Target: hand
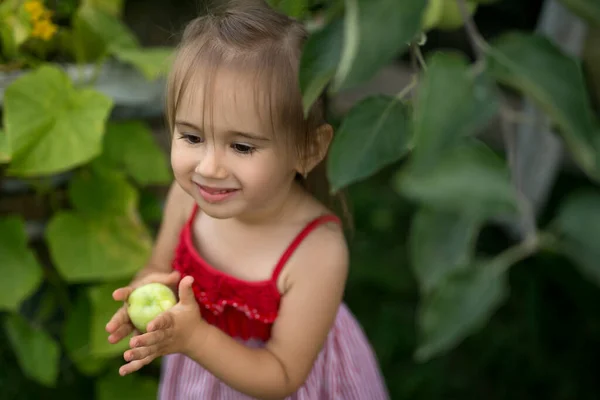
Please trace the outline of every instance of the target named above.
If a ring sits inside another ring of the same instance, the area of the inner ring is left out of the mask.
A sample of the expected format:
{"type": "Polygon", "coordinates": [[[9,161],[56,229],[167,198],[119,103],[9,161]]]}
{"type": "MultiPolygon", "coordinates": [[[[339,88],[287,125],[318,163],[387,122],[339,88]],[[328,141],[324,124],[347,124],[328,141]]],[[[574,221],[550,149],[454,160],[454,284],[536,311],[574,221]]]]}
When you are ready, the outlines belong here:
{"type": "MultiPolygon", "coordinates": [[[[175,291],[180,278],[180,274],[177,270],[170,273],[157,272],[149,274],[140,279],[135,281],[129,286],[116,289],[113,293],[113,300],[126,302],[129,296],[135,288],[139,287],[145,284],[155,282],[162,283],[170,287],[175,291]]],[[[126,303],[112,316],[106,326],[106,330],[109,334],[108,341],[114,345],[133,332],[135,336],[141,333],[135,329],[128,316],[126,303]]]]}
{"type": "Polygon", "coordinates": [[[137,371],[158,357],[169,354],[178,353],[186,354],[192,345],[197,346],[203,342],[206,336],[208,324],[201,317],[199,307],[192,290],[193,277],[187,276],[179,283],[179,302],[172,308],[162,313],[148,324],[148,332],[130,339],[130,349],[124,353],[124,359],[129,362],[121,367],[119,372],[122,376],[137,371]]]}

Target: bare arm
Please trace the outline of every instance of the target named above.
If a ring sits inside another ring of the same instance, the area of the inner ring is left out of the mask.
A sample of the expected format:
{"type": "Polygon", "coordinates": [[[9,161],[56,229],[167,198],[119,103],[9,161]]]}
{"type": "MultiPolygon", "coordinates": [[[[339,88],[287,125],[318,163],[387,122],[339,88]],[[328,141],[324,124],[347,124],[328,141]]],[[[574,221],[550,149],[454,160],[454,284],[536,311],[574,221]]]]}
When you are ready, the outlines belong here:
{"type": "Polygon", "coordinates": [[[289,274],[278,317],[273,327],[272,336],[264,349],[256,349],[245,346],[232,339],[217,328],[207,325],[208,332],[197,333],[197,340],[190,340],[190,348],[187,355],[196,361],[228,385],[251,396],[263,399],[276,399],[285,398],[299,389],[307,378],[333,324],[342,299],[347,275],[348,257],[346,244],[340,233],[327,228],[319,228],[304,241],[288,264],[289,274]]]}

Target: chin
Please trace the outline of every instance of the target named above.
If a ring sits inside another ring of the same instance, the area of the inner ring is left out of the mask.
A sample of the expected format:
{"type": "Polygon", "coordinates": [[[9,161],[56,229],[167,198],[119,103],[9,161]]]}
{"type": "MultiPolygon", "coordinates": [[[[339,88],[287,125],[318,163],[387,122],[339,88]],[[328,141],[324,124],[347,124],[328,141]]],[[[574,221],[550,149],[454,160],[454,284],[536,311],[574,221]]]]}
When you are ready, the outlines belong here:
{"type": "Polygon", "coordinates": [[[230,205],[212,204],[202,200],[197,203],[199,207],[203,213],[213,218],[218,219],[226,219],[233,218],[241,214],[240,210],[236,210],[237,207],[230,207],[230,205]]]}

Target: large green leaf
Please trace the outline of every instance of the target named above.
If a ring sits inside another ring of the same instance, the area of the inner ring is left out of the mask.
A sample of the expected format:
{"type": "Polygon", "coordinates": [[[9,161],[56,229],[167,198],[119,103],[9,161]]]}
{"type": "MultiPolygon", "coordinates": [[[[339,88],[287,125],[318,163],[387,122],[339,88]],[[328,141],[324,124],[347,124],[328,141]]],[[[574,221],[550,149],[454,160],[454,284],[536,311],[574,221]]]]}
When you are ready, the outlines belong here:
{"type": "Polygon", "coordinates": [[[63,342],[70,359],[77,367],[80,372],[86,375],[93,376],[104,370],[108,363],[108,359],[92,355],[91,335],[92,319],[94,315],[92,309],[87,293],[77,297],[70,310],[64,325],[63,336],[63,342]]]}
{"type": "Polygon", "coordinates": [[[455,212],[446,212],[426,207],[421,207],[414,216],[410,233],[409,244],[412,268],[419,282],[422,293],[426,294],[443,284],[447,277],[459,269],[463,268],[471,262],[474,254],[475,244],[480,226],[480,220],[472,215],[455,212]]]}
{"type": "Polygon", "coordinates": [[[367,177],[404,156],[408,150],[409,136],[406,111],[403,105],[397,98],[380,95],[365,99],[350,110],[334,139],[328,160],[328,175],[331,182],[332,190],[337,190],[347,185],[367,177]]]}
{"type": "Polygon", "coordinates": [[[5,163],[11,160],[11,153],[10,146],[8,142],[8,137],[6,133],[2,130],[0,130],[0,163],[5,163]]]}
{"type": "Polygon", "coordinates": [[[144,123],[136,121],[117,123],[108,123],[104,144],[104,152],[98,160],[98,163],[124,169],[131,176],[141,185],[156,184],[165,184],[171,181],[170,167],[165,152],[157,144],[150,129],[144,123]]]}
{"type": "Polygon", "coordinates": [[[170,66],[171,57],[173,53],[173,49],[166,47],[140,48],[133,48],[116,46],[109,49],[114,56],[123,62],[131,64],[137,68],[144,76],[147,80],[154,80],[166,74],[170,66]]]}
{"type": "Polygon", "coordinates": [[[600,248],[597,241],[600,236],[600,192],[583,191],[574,193],[565,199],[553,223],[553,230],[557,232],[559,237],[558,248],[573,260],[583,275],[600,286],[600,248]]]}
{"type": "Polygon", "coordinates": [[[38,328],[34,328],[18,314],[6,315],[4,322],[4,327],[10,342],[15,353],[20,367],[25,375],[45,386],[55,386],[59,371],[60,351],[58,344],[45,332],[38,328]]]}
{"type": "Polygon", "coordinates": [[[93,356],[106,358],[121,355],[129,346],[129,340],[125,339],[116,344],[111,344],[108,340],[108,334],[105,329],[106,325],[115,313],[123,304],[115,301],[112,297],[112,292],[116,289],[128,284],[129,280],[126,281],[106,283],[88,288],[87,294],[91,307],[90,344],[90,352],[93,356]]]}
{"type": "Polygon", "coordinates": [[[594,120],[585,82],[580,64],[574,59],[562,53],[558,47],[549,40],[540,36],[521,33],[510,33],[502,36],[494,42],[488,56],[489,71],[498,81],[523,92],[526,95],[534,100],[538,106],[542,108],[557,127],[574,158],[585,171],[597,179],[600,179],[598,155],[599,139],[597,134],[598,126],[594,120]]]}
{"type": "Polygon", "coordinates": [[[65,280],[69,282],[87,282],[101,280],[111,280],[130,277],[145,265],[150,254],[151,246],[151,237],[143,224],[134,216],[113,216],[91,217],[83,214],[71,212],[57,212],[49,223],[46,232],[51,256],[58,270],[65,280]]]}
{"type": "Polygon", "coordinates": [[[346,10],[344,33],[344,42],[340,64],[333,85],[335,89],[349,88],[370,78],[383,66],[397,56],[418,33],[427,2],[422,0],[345,0],[346,10]]]}
{"type": "Polygon", "coordinates": [[[340,59],[343,42],[343,19],[339,18],[332,21],[322,29],[312,34],[304,45],[300,63],[299,78],[299,82],[303,97],[303,107],[306,115],[309,109],[318,98],[335,74],[340,59]]]}
{"type": "Polygon", "coordinates": [[[395,184],[398,191],[412,199],[434,208],[455,212],[464,213],[483,218],[501,215],[511,215],[516,213],[518,209],[515,190],[511,182],[509,172],[505,163],[483,144],[475,141],[469,141],[447,150],[437,163],[435,167],[423,172],[414,172],[410,167],[402,171],[397,175],[395,184]]]}
{"type": "Polygon", "coordinates": [[[438,52],[428,59],[428,67],[418,91],[414,107],[414,153],[412,157],[412,165],[414,169],[425,170],[435,165],[440,156],[447,151],[448,147],[454,145],[465,136],[472,135],[496,113],[499,107],[499,100],[495,89],[485,74],[474,77],[464,56],[454,53],[446,53],[438,52]]]}
{"type": "Polygon", "coordinates": [[[21,218],[17,217],[5,217],[0,219],[0,273],[3,277],[0,281],[0,310],[9,310],[16,311],[22,302],[31,295],[40,284],[42,280],[42,270],[33,253],[28,247],[25,229],[25,225],[21,218]]]}
{"type": "Polygon", "coordinates": [[[96,168],[93,170],[83,170],[79,172],[71,182],[69,188],[69,196],[71,201],[77,210],[88,215],[98,217],[116,215],[127,216],[134,215],[138,201],[138,195],[134,187],[130,185],[125,176],[118,171],[107,169],[96,168]]]}
{"type": "Polygon", "coordinates": [[[600,26],[600,2],[597,0],[561,0],[561,2],[578,15],[596,26],[600,26]]]}
{"type": "Polygon", "coordinates": [[[27,176],[51,174],[64,171],[87,162],[100,154],[105,124],[112,106],[111,100],[93,89],[75,89],[67,75],[55,66],[44,66],[19,78],[7,88],[4,101],[5,111],[4,119],[6,132],[11,146],[12,156],[9,172],[16,175],[27,176]]]}
{"type": "Polygon", "coordinates": [[[499,258],[488,262],[480,262],[466,268],[457,269],[432,292],[424,298],[418,309],[419,343],[415,356],[419,361],[426,361],[434,356],[449,350],[469,335],[483,326],[508,296],[508,286],[506,270],[509,266],[504,263],[505,259],[499,258]]]}
{"type": "Polygon", "coordinates": [[[96,398],[99,400],[112,400],[116,399],[139,400],[157,399],[158,387],[158,380],[138,374],[131,374],[121,377],[116,372],[112,371],[105,376],[97,381],[96,386],[96,398]]]}

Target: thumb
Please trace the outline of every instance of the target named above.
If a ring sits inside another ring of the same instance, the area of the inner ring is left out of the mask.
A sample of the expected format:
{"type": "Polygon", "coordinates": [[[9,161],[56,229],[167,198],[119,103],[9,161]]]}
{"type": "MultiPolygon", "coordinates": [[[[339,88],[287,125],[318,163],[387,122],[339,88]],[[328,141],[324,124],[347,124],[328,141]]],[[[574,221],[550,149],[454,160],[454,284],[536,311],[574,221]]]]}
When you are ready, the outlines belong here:
{"type": "Polygon", "coordinates": [[[195,297],[192,289],[192,285],[194,278],[190,276],[185,276],[179,284],[179,296],[180,302],[185,304],[195,302],[195,297]]]}

